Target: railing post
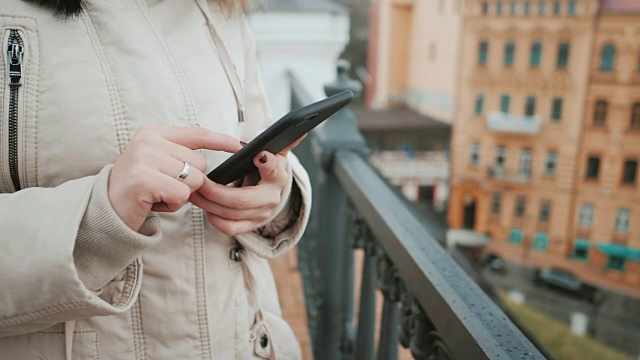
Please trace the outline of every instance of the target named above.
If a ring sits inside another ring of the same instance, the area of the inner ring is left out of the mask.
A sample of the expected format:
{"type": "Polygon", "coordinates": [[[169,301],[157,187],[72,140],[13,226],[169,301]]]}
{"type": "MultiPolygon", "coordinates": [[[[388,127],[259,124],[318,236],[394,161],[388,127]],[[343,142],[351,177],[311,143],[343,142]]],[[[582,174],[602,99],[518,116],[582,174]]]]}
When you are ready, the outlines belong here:
{"type": "Polygon", "coordinates": [[[370,230],[364,221],[358,219],[354,225],[354,248],[364,248],[364,259],[362,269],[362,276],[356,340],[354,348],[354,360],[369,360],[374,358],[375,354],[375,336],[376,314],[376,243],[370,230]]]}
{"type": "MultiPolygon", "coordinates": [[[[332,170],[335,154],[339,151],[353,151],[364,155],[368,152],[364,139],[358,130],[355,117],[350,110],[344,108],[318,128],[311,139],[311,147],[325,172],[324,181],[313,191],[318,191],[320,212],[319,229],[319,253],[322,276],[323,299],[318,314],[321,320],[318,324],[315,354],[317,359],[339,359],[351,353],[353,338],[353,269],[352,249],[347,238],[347,198],[345,192],[332,170]]],[[[361,85],[348,77],[349,63],[341,59],[338,64],[338,75],[336,81],[325,86],[325,93],[329,96],[345,90],[350,90],[357,94],[361,91],[361,85]]]]}
{"type": "Polygon", "coordinates": [[[378,360],[398,360],[398,348],[399,338],[398,334],[399,322],[399,314],[400,310],[398,304],[402,293],[404,289],[401,280],[398,276],[397,271],[393,264],[386,254],[383,253],[379,255],[378,268],[379,286],[384,296],[383,310],[380,331],[380,339],[377,357],[378,360]]]}

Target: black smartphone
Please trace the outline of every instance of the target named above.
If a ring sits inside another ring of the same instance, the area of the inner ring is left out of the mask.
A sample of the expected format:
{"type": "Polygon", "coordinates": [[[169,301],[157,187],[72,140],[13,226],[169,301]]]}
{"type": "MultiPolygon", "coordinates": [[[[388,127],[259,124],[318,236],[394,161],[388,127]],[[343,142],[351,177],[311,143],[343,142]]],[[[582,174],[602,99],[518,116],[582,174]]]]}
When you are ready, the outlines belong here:
{"type": "Polygon", "coordinates": [[[217,167],[207,174],[208,178],[217,183],[225,185],[242,178],[256,168],[253,162],[253,157],[263,150],[275,154],[283,150],[342,108],[352,101],[354,94],[350,91],[344,91],[335,95],[291,111],[260,134],[245,146],[217,167]]]}

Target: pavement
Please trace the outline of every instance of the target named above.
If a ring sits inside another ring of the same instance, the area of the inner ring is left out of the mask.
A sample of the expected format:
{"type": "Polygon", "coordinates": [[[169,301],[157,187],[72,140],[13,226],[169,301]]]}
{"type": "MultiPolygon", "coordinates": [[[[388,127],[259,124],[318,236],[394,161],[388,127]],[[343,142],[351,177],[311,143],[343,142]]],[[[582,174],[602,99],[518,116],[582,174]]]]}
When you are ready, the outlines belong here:
{"type": "Polygon", "coordinates": [[[587,334],[596,340],[609,346],[634,358],[638,358],[640,351],[640,301],[634,296],[603,288],[599,288],[605,297],[600,304],[592,304],[586,301],[546,287],[536,286],[533,281],[534,268],[514,264],[506,261],[506,271],[502,273],[493,271],[487,268],[483,272],[485,279],[491,284],[508,292],[518,292],[524,296],[526,304],[544,312],[569,325],[572,313],[582,313],[589,317],[589,321],[587,334]]]}

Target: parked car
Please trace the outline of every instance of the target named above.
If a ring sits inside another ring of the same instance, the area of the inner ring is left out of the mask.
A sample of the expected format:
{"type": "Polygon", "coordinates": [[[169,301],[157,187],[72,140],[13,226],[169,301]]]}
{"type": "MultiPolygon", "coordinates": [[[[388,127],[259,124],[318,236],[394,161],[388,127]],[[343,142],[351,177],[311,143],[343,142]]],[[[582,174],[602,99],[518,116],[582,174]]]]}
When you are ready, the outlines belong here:
{"type": "Polygon", "coordinates": [[[504,261],[501,257],[496,254],[492,253],[489,253],[485,256],[484,261],[484,265],[488,267],[495,272],[501,273],[505,273],[506,271],[506,266],[504,261]]]}
{"type": "Polygon", "coordinates": [[[584,283],[570,272],[564,270],[551,268],[549,269],[540,269],[535,271],[534,280],[535,284],[547,286],[563,292],[578,298],[586,300],[594,304],[599,304],[603,299],[603,295],[601,291],[595,287],[584,283]]]}

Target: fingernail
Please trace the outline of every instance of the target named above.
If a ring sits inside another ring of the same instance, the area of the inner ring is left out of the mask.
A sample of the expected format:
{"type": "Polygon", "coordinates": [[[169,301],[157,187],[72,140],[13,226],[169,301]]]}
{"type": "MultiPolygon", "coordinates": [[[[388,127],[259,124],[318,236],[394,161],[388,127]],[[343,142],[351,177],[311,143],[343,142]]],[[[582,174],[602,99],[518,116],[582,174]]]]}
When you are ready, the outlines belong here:
{"type": "Polygon", "coordinates": [[[193,124],[192,126],[197,127],[201,127],[201,125],[196,123],[197,124],[193,124]]]}
{"type": "Polygon", "coordinates": [[[267,156],[266,154],[262,154],[259,159],[259,161],[261,164],[265,164],[267,161],[267,156]]]}
{"type": "Polygon", "coordinates": [[[243,147],[247,145],[247,143],[243,141],[240,141],[241,146],[243,146],[243,147]]]}

